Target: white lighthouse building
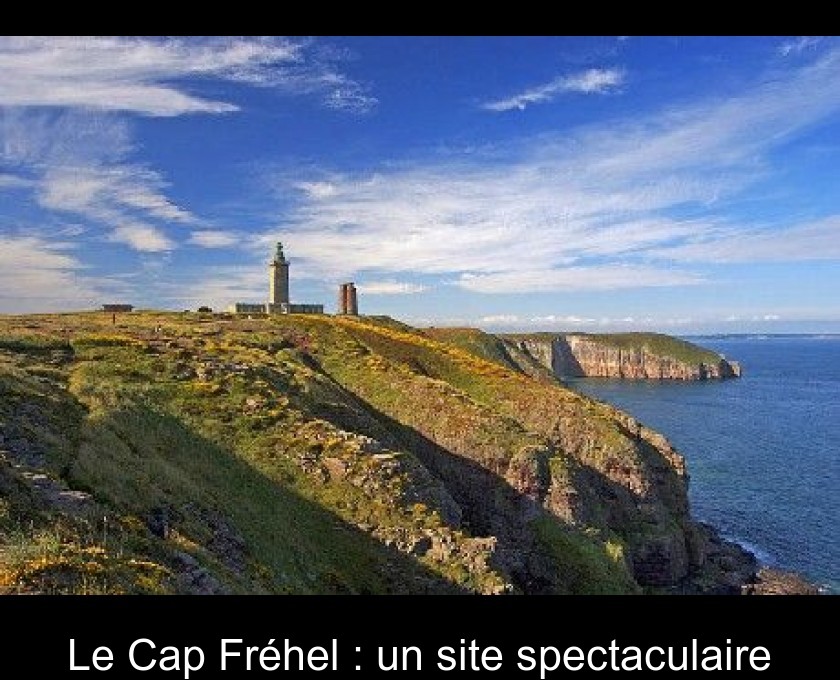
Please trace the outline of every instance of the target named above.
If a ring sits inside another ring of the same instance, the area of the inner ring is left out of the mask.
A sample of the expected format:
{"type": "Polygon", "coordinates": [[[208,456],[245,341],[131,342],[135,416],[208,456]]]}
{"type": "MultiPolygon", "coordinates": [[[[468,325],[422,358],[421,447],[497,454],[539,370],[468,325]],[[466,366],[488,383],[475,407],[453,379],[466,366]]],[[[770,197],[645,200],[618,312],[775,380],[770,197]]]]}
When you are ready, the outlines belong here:
{"type": "Polygon", "coordinates": [[[290,262],[285,256],[282,243],[277,242],[274,256],[269,265],[269,298],[267,303],[236,303],[229,308],[230,312],[241,314],[323,314],[324,308],[322,304],[294,304],[290,302],[290,262]]]}

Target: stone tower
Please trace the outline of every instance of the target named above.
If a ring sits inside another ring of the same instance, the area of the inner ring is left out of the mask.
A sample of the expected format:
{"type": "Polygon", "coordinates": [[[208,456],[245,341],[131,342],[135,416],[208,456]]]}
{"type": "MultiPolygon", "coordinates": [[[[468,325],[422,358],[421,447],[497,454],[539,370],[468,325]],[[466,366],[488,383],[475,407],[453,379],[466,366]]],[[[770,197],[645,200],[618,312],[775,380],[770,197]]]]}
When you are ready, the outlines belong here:
{"type": "Polygon", "coordinates": [[[357,293],[356,288],[353,282],[340,284],[338,311],[339,314],[354,315],[358,315],[357,293]]]}
{"type": "Polygon", "coordinates": [[[270,271],[269,286],[269,305],[279,306],[283,304],[288,304],[290,299],[289,294],[289,264],[284,255],[282,243],[278,242],[276,246],[276,250],[275,255],[269,266],[270,271]]]}

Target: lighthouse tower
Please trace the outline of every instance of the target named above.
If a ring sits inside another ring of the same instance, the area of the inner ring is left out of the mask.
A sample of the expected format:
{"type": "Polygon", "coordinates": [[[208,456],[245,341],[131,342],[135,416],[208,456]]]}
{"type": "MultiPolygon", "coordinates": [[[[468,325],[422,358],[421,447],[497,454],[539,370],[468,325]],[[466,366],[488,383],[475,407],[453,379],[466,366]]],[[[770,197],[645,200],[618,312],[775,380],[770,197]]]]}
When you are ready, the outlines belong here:
{"type": "Polygon", "coordinates": [[[289,292],[289,263],[285,257],[282,243],[278,241],[274,258],[270,263],[269,268],[269,311],[274,312],[285,311],[283,306],[287,307],[290,301],[289,292]]]}

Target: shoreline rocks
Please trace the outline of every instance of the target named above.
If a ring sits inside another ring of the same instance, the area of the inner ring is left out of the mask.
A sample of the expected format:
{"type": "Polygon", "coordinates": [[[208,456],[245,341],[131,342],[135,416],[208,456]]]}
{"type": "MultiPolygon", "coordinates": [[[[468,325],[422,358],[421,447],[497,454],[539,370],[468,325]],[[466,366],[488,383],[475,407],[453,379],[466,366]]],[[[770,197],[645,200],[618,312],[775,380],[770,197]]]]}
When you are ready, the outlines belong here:
{"type": "Polygon", "coordinates": [[[820,595],[820,589],[796,573],[783,571],[770,567],[762,567],[757,572],[752,582],[744,585],[741,592],[746,595],[820,595]]]}

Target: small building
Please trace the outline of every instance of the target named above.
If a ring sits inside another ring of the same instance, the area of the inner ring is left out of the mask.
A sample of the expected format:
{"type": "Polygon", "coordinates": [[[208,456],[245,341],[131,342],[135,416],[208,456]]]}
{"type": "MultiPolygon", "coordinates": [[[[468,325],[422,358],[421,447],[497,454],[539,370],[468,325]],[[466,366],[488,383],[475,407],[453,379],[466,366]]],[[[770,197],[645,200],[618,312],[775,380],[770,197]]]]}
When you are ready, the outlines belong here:
{"type": "Polygon", "coordinates": [[[262,314],[266,313],[266,305],[261,303],[236,303],[230,306],[228,311],[238,314],[262,314]]]}
{"type": "Polygon", "coordinates": [[[132,312],[134,308],[132,304],[114,303],[109,304],[102,304],[102,311],[110,313],[123,313],[132,312]]]}
{"type": "Polygon", "coordinates": [[[268,304],[258,303],[236,303],[228,308],[228,312],[239,314],[324,314],[324,306],[320,304],[304,303],[306,304],[292,303],[268,304]]]}
{"type": "Polygon", "coordinates": [[[306,303],[287,303],[274,304],[270,303],[267,306],[267,313],[272,314],[324,314],[324,307],[322,304],[306,303]]]}

